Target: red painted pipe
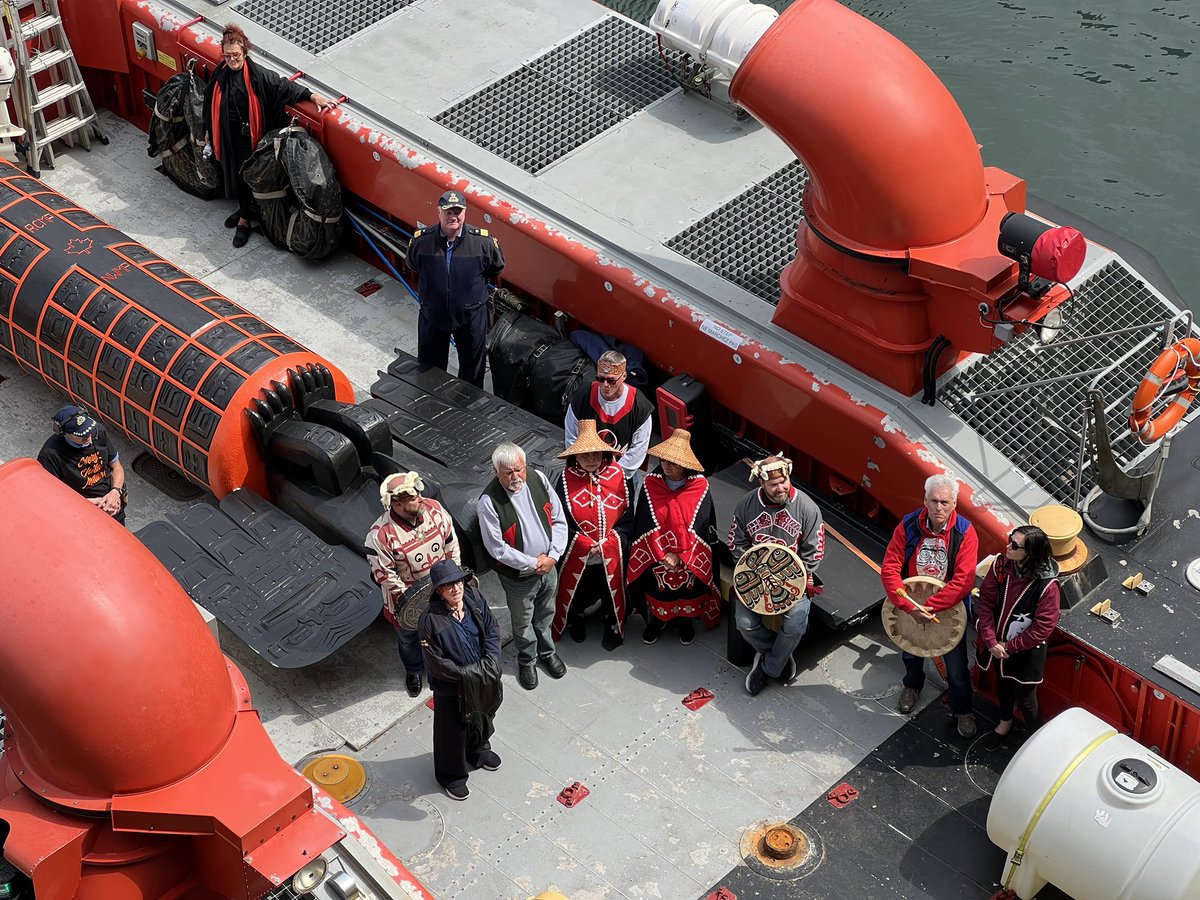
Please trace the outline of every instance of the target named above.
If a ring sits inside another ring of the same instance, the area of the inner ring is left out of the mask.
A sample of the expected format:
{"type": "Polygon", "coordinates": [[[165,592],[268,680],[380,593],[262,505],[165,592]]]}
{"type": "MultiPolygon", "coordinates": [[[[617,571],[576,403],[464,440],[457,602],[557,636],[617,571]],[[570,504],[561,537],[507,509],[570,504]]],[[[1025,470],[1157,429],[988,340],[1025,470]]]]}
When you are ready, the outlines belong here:
{"type": "Polygon", "coordinates": [[[173,783],[213,759],[231,733],[238,702],[224,657],[184,590],[136,538],[46,472],[34,460],[22,459],[0,465],[0,492],[5,512],[0,521],[0,706],[10,719],[13,737],[5,749],[21,782],[36,794],[67,808],[104,810],[114,794],[137,793],[173,783]]]}
{"type": "Polygon", "coordinates": [[[976,140],[954,98],[927,65],[908,47],[886,31],[833,0],[796,0],[757,42],[739,68],[731,85],[731,97],[782,138],[808,168],[811,180],[805,195],[805,216],[820,233],[846,248],[874,255],[900,254],[912,247],[936,245],[959,238],[977,225],[985,211],[984,172],[976,140]]]}

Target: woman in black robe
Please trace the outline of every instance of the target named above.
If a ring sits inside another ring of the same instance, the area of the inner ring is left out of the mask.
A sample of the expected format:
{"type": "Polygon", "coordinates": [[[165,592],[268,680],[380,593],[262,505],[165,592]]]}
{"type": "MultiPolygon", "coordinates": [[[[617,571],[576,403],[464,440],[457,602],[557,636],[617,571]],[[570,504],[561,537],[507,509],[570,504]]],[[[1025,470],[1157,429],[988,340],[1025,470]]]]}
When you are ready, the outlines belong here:
{"type": "Polygon", "coordinates": [[[311,101],[322,111],[335,106],[334,102],[293,82],[281,78],[275,72],[257,65],[249,57],[251,42],[239,26],[232,24],[225,26],[222,37],[223,60],[216,69],[206,91],[205,102],[205,155],[216,155],[224,177],[225,197],[238,200],[239,208],[225,220],[225,227],[236,228],[232,246],[241,247],[247,243],[255,210],[253,195],[240,174],[241,168],[266,132],[281,125],[285,106],[311,101]]]}

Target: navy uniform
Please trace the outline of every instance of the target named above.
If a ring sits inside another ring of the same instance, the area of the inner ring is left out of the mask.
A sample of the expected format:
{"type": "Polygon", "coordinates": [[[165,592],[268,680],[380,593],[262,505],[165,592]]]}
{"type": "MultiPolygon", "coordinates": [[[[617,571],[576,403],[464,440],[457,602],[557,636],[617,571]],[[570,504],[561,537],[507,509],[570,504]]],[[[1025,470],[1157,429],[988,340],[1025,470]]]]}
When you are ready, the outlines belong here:
{"type": "MultiPolygon", "coordinates": [[[[418,274],[418,291],[421,302],[418,327],[418,362],[446,370],[451,335],[457,345],[460,378],[481,388],[484,383],[488,282],[503,270],[505,263],[498,241],[484,229],[464,225],[453,242],[448,242],[440,226],[416,230],[410,243],[406,258],[407,265],[418,274]]],[[[462,193],[451,191],[443,194],[438,203],[439,210],[467,207],[462,193]]]]}

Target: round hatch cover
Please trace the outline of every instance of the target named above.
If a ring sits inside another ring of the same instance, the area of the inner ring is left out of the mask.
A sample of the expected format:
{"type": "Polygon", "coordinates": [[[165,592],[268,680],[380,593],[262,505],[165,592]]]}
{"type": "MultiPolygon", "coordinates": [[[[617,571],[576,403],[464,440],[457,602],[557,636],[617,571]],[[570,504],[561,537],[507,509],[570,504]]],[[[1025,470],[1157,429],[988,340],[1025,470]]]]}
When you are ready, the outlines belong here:
{"type": "Polygon", "coordinates": [[[1129,793],[1137,795],[1149,793],[1157,783],[1158,777],[1152,765],[1143,759],[1125,758],[1115,763],[1110,771],[1110,775],[1116,787],[1129,793]]]}
{"type": "Polygon", "coordinates": [[[1200,558],[1196,558],[1187,566],[1186,573],[1187,580],[1193,588],[1200,590],[1200,558]]]}

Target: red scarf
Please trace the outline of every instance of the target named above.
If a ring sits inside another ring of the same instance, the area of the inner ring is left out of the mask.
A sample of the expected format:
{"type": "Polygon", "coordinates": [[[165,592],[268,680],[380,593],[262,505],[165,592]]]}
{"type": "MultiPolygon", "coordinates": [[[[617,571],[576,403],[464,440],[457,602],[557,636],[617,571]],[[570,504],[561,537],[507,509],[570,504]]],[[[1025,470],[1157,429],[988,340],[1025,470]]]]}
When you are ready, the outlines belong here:
{"type": "Polygon", "coordinates": [[[695,533],[695,522],[702,503],[708,492],[708,481],[702,476],[690,476],[678,491],[672,491],[660,473],[653,473],[646,478],[645,489],[656,528],[636,538],[630,550],[628,582],[632,583],[648,568],[662,561],[667,552],[673,552],[679,556],[686,570],[709,586],[713,584],[713,560],[711,547],[695,533]]]}
{"type": "MultiPolygon", "coordinates": [[[[252,148],[256,148],[263,135],[263,120],[261,104],[252,86],[249,71],[251,62],[247,59],[243,62],[242,74],[247,92],[250,122],[250,135],[252,148]]],[[[213,153],[217,160],[221,161],[221,114],[222,92],[219,78],[214,87],[211,112],[213,153]]]]}

